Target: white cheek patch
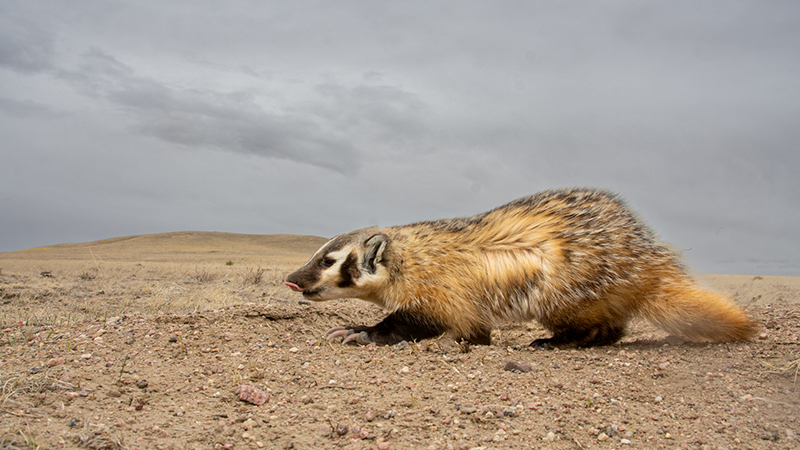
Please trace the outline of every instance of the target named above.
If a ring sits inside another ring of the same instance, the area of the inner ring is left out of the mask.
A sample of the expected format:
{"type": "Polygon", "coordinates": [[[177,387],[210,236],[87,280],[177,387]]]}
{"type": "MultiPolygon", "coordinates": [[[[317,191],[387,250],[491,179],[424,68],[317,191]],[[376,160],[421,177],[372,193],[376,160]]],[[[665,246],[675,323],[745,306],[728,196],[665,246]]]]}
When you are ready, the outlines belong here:
{"type": "Polygon", "coordinates": [[[336,286],[340,280],[341,276],[340,272],[340,268],[346,259],[351,250],[349,246],[337,251],[328,253],[327,257],[337,260],[336,263],[330,267],[323,270],[321,276],[321,284],[336,286]]]}

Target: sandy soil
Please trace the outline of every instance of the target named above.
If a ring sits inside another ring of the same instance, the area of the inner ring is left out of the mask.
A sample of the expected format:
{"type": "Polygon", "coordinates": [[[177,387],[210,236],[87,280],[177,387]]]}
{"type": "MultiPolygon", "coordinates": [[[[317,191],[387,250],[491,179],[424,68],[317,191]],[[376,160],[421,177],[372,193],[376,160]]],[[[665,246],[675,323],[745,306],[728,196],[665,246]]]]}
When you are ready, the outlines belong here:
{"type": "Polygon", "coordinates": [[[702,276],[702,282],[730,295],[764,326],[754,342],[727,344],[690,344],[677,342],[646,323],[636,323],[624,341],[612,346],[587,349],[534,350],[525,345],[548,334],[536,324],[509,324],[493,334],[494,345],[462,348],[448,338],[384,347],[353,347],[322,340],[329,327],[379,321],[383,312],[358,300],[311,304],[281,286],[282,277],[319,245],[319,238],[297,237],[268,240],[239,235],[175,234],[0,254],[0,449],[71,448],[110,449],[386,448],[485,449],[691,448],[724,449],[800,448],[800,397],[797,383],[800,365],[800,286],[794,277],[702,276]],[[180,253],[164,245],[164,239],[179,243],[180,253]]]}

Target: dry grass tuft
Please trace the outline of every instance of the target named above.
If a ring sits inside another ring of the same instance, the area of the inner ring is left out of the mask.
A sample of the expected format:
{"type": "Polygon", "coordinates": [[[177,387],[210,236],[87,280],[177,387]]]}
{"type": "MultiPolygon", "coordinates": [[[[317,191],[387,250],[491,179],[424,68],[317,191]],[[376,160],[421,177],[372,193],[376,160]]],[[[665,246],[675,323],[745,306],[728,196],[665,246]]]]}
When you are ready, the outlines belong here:
{"type": "Polygon", "coordinates": [[[195,268],[195,274],[194,276],[195,280],[201,283],[205,283],[213,281],[217,278],[217,274],[211,272],[204,268],[195,268]]]}
{"type": "Polygon", "coordinates": [[[249,266],[200,265],[137,263],[104,263],[101,270],[94,268],[87,269],[79,265],[51,267],[52,277],[41,277],[39,268],[26,274],[0,277],[0,326],[7,327],[20,323],[31,325],[54,325],[84,320],[105,319],[135,314],[168,313],[180,313],[218,309],[246,303],[265,303],[274,298],[287,298],[290,294],[282,282],[293,266],[249,266]]]}

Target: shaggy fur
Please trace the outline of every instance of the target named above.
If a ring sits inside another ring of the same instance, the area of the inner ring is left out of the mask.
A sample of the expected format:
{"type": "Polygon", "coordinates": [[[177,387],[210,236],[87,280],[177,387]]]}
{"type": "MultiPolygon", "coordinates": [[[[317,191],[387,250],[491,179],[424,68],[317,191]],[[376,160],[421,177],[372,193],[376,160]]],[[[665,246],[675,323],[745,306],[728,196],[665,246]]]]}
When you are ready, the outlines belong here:
{"type": "Polygon", "coordinates": [[[491,330],[504,322],[536,320],[553,333],[552,338],[536,340],[533,344],[607,345],[623,337],[628,320],[639,315],[671,333],[690,340],[733,341],[751,339],[757,325],[725,297],[699,287],[687,273],[676,254],[656,239],[652,231],[614,194],[602,190],[570,189],[547,191],[519,199],[488,212],[465,218],[436,220],[380,229],[371,227],[341,235],[326,243],[305,265],[287,277],[285,284],[309,300],[358,298],[375,303],[391,313],[379,325],[336,328],[329,331],[329,338],[344,336],[346,341],[387,344],[436,336],[445,332],[475,344],[489,344],[491,330]]]}

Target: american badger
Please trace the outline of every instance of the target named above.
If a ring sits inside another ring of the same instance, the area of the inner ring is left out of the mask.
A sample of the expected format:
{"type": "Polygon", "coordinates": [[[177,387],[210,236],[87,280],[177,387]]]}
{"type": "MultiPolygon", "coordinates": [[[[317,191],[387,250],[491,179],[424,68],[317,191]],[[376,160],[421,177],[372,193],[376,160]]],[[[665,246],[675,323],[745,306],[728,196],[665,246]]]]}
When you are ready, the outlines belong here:
{"type": "Polygon", "coordinates": [[[327,334],[329,339],[344,337],[343,342],[392,344],[405,340],[421,340],[449,332],[455,339],[488,346],[492,329],[504,322],[536,320],[553,333],[551,338],[535,340],[531,345],[607,345],[620,340],[631,317],[644,317],[664,330],[690,340],[732,341],[749,339],[756,330],[756,323],[722,295],[702,289],[688,275],[678,256],[655,238],[654,234],[615,194],[600,190],[578,188],[543,192],[515,200],[494,210],[465,218],[435,220],[387,228],[366,228],[337,236],[320,248],[305,265],[287,277],[285,284],[306,299],[317,301],[341,298],[357,298],[373,302],[391,313],[376,326],[353,326],[333,328],[327,334]]]}

